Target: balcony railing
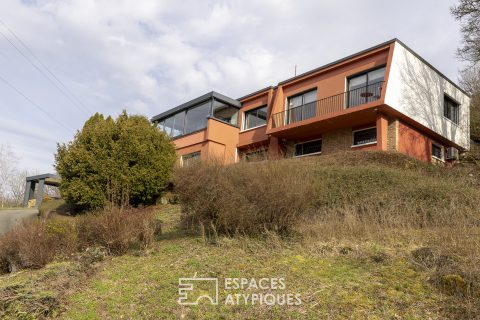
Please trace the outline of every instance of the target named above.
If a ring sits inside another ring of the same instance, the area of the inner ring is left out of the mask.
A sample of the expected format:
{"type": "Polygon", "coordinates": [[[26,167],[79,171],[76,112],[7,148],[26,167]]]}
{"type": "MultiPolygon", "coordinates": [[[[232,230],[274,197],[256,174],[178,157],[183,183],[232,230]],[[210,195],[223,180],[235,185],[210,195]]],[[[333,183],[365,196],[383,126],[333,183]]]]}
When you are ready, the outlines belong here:
{"type": "Polygon", "coordinates": [[[332,96],[305,104],[297,107],[291,108],[281,112],[276,113],[272,115],[272,128],[278,128],[285,125],[329,114],[341,110],[361,105],[378,100],[380,99],[382,89],[384,85],[384,81],[381,81],[332,96]]]}

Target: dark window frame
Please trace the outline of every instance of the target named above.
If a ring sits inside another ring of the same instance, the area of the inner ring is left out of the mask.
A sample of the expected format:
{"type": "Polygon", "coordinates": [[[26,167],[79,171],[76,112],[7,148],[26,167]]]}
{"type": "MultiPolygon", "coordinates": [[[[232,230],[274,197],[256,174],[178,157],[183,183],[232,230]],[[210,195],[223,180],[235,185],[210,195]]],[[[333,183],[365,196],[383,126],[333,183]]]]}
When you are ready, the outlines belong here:
{"type": "Polygon", "coordinates": [[[313,155],[317,155],[322,153],[322,139],[313,139],[315,140],[311,140],[297,143],[293,146],[295,147],[294,153],[294,157],[300,157],[313,155]],[[314,142],[319,142],[320,144],[319,146],[320,150],[318,151],[306,153],[304,151],[305,144],[313,143],[314,142]],[[298,146],[301,146],[302,149],[301,154],[298,153],[298,146]]]}
{"type": "Polygon", "coordinates": [[[263,105],[258,107],[244,111],[243,112],[243,116],[242,131],[245,131],[261,127],[267,125],[268,121],[268,107],[267,105],[263,105]],[[266,114],[265,124],[258,125],[251,127],[248,128],[246,127],[247,123],[247,118],[248,114],[250,114],[254,112],[256,113],[255,115],[258,119],[258,110],[262,109],[265,108],[266,110],[267,116],[266,114]]]}
{"type": "Polygon", "coordinates": [[[374,127],[372,127],[355,130],[352,131],[352,147],[355,147],[369,145],[373,144],[378,143],[377,130],[376,126],[374,127]],[[375,136],[375,140],[373,141],[373,138],[370,139],[371,141],[359,143],[358,142],[355,135],[361,132],[365,132],[366,131],[373,131],[375,136]]]}
{"type": "MultiPolygon", "coordinates": [[[[350,75],[346,77],[346,87],[347,97],[345,100],[345,107],[348,108],[357,106],[363,104],[363,103],[350,105],[350,101],[351,99],[350,95],[350,91],[357,90],[360,88],[350,90],[350,81],[355,78],[366,75],[367,77],[366,81],[366,85],[365,87],[385,81],[386,65],[387,64],[383,65],[366,70],[350,75]],[[369,83],[369,79],[368,74],[372,72],[381,69],[385,69],[384,78],[384,80],[371,83],[369,83]]],[[[368,103],[368,97],[365,97],[365,101],[364,103],[368,103]]]]}
{"type": "Polygon", "coordinates": [[[184,126],[183,134],[175,137],[179,137],[181,136],[190,134],[203,130],[207,128],[207,123],[208,121],[205,122],[205,126],[201,128],[187,132],[188,120],[188,113],[192,110],[200,107],[209,103],[209,110],[207,115],[205,118],[206,120],[213,115],[212,114],[213,99],[209,99],[209,100],[202,101],[195,105],[184,110],[185,111],[184,126]]]}
{"type": "Polygon", "coordinates": [[[445,159],[445,154],[443,146],[440,145],[440,144],[433,142],[432,141],[431,150],[431,155],[432,157],[441,161],[444,161],[445,159]],[[434,147],[438,149],[440,153],[440,157],[434,154],[434,147]]]}
{"type": "Polygon", "coordinates": [[[386,69],[386,64],[379,66],[369,69],[355,73],[346,77],[347,79],[347,89],[348,87],[348,81],[353,78],[354,78],[370,73],[370,72],[378,70],[384,68],[386,69]]]}
{"type": "MultiPolygon", "coordinates": [[[[309,89],[307,89],[299,93],[297,93],[287,97],[287,107],[289,107],[289,103],[290,99],[297,98],[295,97],[303,96],[308,93],[315,91],[317,91],[317,99],[318,97],[318,87],[313,87],[309,89]]],[[[304,105],[303,98],[302,101],[302,105],[300,106],[304,105]]],[[[317,101],[318,99],[314,100],[317,101]]]]}
{"type": "Polygon", "coordinates": [[[223,99],[219,99],[215,97],[208,97],[210,98],[203,99],[188,107],[179,110],[175,112],[164,118],[159,118],[156,122],[160,127],[160,129],[166,133],[170,138],[174,139],[204,130],[207,128],[207,121],[205,122],[205,126],[191,131],[187,132],[187,128],[189,124],[188,117],[189,112],[193,110],[202,106],[205,106],[206,110],[208,107],[208,113],[205,118],[207,120],[211,118],[226,124],[239,128],[238,121],[239,115],[236,116],[235,124],[226,121],[220,118],[214,117],[214,112],[215,102],[217,102],[233,108],[237,109],[237,115],[240,111],[240,108],[229,103],[223,99]],[[165,121],[168,119],[174,119],[179,113],[184,113],[183,120],[183,129],[180,134],[174,136],[173,133],[174,132],[173,127],[176,127],[174,121],[168,133],[165,127],[165,121]]]}
{"type": "Polygon", "coordinates": [[[287,97],[286,99],[285,118],[285,123],[287,124],[296,122],[304,120],[311,118],[315,116],[317,111],[316,110],[318,99],[318,92],[319,90],[317,86],[313,87],[287,97]],[[299,106],[293,107],[290,106],[290,101],[295,98],[302,96],[302,102],[299,106]],[[305,95],[312,92],[315,92],[315,101],[305,103],[305,95]]]}
{"type": "Polygon", "coordinates": [[[457,125],[459,124],[460,114],[460,103],[459,103],[454,99],[448,95],[444,93],[443,104],[443,115],[444,117],[452,122],[457,125]]]}
{"type": "Polygon", "coordinates": [[[211,117],[222,122],[227,123],[233,126],[238,127],[238,120],[240,111],[238,107],[232,105],[222,100],[215,98],[213,98],[213,100],[211,103],[211,109],[209,118],[210,117],[211,117]],[[219,107],[214,105],[217,103],[219,103],[224,105],[228,107],[236,109],[236,114],[237,112],[235,124],[234,122],[233,124],[230,119],[230,121],[226,121],[226,120],[219,117],[216,117],[214,113],[216,107],[219,107]]]}

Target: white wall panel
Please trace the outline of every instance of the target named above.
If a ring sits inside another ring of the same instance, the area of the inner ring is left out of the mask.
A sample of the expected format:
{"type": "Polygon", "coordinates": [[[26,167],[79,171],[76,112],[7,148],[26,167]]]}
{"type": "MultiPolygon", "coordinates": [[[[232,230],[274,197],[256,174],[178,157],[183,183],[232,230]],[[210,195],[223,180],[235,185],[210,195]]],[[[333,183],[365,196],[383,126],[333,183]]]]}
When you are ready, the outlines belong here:
{"type": "Polygon", "coordinates": [[[396,41],[394,50],[385,98],[385,103],[446,138],[463,147],[469,149],[470,143],[469,116],[469,109],[470,101],[469,97],[457,88],[436,71],[411,52],[400,43],[396,41]],[[445,93],[460,103],[460,120],[458,126],[443,116],[443,105],[444,93],[445,93]]]}

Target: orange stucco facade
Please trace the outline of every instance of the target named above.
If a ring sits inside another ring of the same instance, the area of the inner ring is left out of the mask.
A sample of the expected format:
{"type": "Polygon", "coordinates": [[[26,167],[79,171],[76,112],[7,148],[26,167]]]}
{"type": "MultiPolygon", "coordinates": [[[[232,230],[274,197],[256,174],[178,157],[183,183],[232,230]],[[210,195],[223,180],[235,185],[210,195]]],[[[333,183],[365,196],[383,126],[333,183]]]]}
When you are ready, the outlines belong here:
{"type": "Polygon", "coordinates": [[[237,162],[250,153],[260,151],[282,156],[296,156],[301,148],[315,148],[313,154],[350,150],[394,150],[426,162],[432,162],[432,142],[445,149],[456,145],[385,104],[385,91],[388,86],[392,57],[396,42],[389,42],[340,60],[336,62],[281,82],[277,86],[266,88],[238,99],[238,121],[233,125],[210,117],[204,130],[174,138],[174,143],[180,157],[197,152],[201,154],[200,159],[215,158],[226,164],[237,162]],[[362,91],[359,97],[363,103],[356,104],[352,107],[346,106],[354,90],[349,90],[349,79],[380,68],[384,71],[382,81],[377,83],[375,89],[362,91]],[[310,109],[298,110],[311,113],[300,120],[288,121],[292,117],[288,108],[289,99],[310,90],[316,90],[315,102],[310,109]],[[252,111],[265,107],[266,114],[261,124],[250,128],[246,119],[252,111]],[[320,140],[321,144],[315,146],[302,143],[320,140]]]}
{"type": "Polygon", "coordinates": [[[204,159],[212,159],[228,164],[236,162],[237,152],[237,148],[239,133],[239,129],[235,127],[225,124],[210,117],[207,122],[207,128],[203,130],[187,135],[181,137],[173,140],[177,153],[180,157],[181,160],[181,156],[197,152],[201,154],[204,159]]]}

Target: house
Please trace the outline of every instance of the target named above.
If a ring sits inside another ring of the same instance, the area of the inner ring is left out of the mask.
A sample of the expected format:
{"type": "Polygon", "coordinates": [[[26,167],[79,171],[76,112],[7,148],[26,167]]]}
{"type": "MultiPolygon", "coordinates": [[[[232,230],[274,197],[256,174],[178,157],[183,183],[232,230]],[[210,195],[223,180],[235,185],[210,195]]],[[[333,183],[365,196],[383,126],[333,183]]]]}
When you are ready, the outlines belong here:
{"type": "Polygon", "coordinates": [[[394,39],[323,66],[236,99],[213,92],[204,95],[151,118],[173,139],[182,166],[202,158],[216,158],[227,164],[269,153],[293,157],[331,153],[348,150],[395,150],[425,162],[446,163],[457,160],[458,152],[469,150],[469,117],[470,99],[467,93],[400,41],[394,39]]]}

